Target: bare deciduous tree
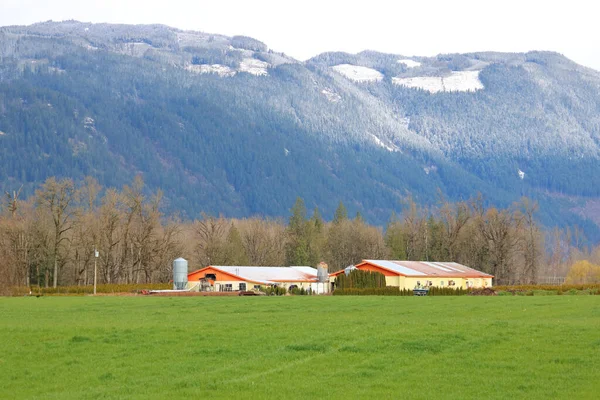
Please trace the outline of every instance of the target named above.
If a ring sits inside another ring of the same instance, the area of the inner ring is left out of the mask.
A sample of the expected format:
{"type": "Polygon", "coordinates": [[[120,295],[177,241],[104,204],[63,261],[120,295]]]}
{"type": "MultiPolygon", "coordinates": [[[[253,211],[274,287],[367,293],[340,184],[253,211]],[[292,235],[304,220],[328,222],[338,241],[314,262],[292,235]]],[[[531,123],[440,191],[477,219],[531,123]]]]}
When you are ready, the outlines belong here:
{"type": "Polygon", "coordinates": [[[36,199],[38,206],[48,214],[52,221],[54,226],[52,251],[53,259],[53,287],[56,288],[58,283],[59,267],[66,263],[66,255],[64,251],[64,245],[70,238],[66,235],[73,227],[73,218],[75,211],[73,203],[77,201],[78,193],[71,178],[58,181],[53,177],[48,179],[36,193],[36,199]]]}

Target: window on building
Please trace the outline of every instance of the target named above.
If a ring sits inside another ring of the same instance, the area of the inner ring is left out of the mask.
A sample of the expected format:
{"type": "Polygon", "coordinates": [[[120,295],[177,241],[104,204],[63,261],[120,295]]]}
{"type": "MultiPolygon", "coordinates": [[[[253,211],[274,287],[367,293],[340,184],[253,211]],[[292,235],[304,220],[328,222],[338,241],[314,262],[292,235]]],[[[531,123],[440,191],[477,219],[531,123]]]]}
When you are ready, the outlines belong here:
{"type": "Polygon", "coordinates": [[[233,288],[233,285],[231,284],[227,284],[223,285],[223,291],[227,292],[231,292],[233,288]]]}
{"type": "Polygon", "coordinates": [[[214,274],[206,274],[205,277],[206,279],[215,281],[216,279],[216,275],[214,274]]]}
{"type": "Polygon", "coordinates": [[[254,285],[253,288],[259,290],[260,289],[260,285],[254,285]]]}
{"type": "Polygon", "coordinates": [[[441,281],[440,284],[440,286],[444,286],[444,281],[441,281]]]}
{"type": "Polygon", "coordinates": [[[239,290],[242,291],[246,291],[246,283],[240,283],[239,286],[239,290]]]}

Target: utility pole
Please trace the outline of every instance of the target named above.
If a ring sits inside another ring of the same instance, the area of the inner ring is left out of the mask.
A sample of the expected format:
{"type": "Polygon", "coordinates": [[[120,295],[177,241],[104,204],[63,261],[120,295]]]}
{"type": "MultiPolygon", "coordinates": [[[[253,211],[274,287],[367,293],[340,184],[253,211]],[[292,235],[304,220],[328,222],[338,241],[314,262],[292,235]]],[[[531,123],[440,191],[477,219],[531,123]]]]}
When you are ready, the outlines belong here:
{"type": "Polygon", "coordinates": [[[94,283],[93,294],[96,295],[97,281],[97,259],[99,255],[99,253],[97,249],[95,247],[94,254],[94,283]]]}

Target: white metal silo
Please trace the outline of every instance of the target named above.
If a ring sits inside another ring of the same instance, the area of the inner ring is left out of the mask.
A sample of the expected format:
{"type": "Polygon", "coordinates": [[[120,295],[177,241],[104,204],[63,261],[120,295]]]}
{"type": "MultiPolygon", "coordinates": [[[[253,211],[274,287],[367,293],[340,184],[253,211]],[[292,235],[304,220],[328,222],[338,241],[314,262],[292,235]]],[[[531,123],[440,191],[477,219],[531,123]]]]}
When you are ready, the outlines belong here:
{"type": "Polygon", "coordinates": [[[187,278],[188,274],[188,262],[183,258],[179,258],[173,261],[173,290],[185,290],[187,286],[188,280],[187,278]]]}

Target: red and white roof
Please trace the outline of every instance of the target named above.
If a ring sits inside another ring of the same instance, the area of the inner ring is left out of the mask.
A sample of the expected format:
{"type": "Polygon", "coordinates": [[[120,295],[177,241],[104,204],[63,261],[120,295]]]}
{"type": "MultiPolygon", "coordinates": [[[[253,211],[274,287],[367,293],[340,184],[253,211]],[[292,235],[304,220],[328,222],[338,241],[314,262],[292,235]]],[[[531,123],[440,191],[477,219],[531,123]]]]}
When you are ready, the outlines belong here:
{"type": "Polygon", "coordinates": [[[237,277],[243,280],[253,282],[257,282],[265,284],[272,284],[280,282],[317,282],[317,269],[311,267],[305,266],[277,267],[253,266],[209,266],[215,269],[237,277]]]}

